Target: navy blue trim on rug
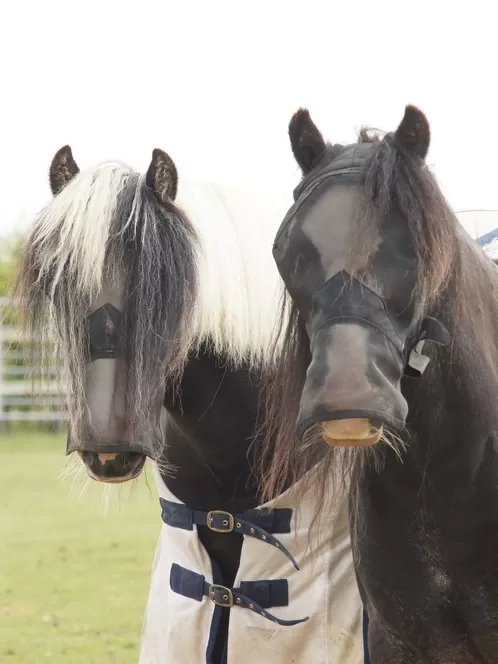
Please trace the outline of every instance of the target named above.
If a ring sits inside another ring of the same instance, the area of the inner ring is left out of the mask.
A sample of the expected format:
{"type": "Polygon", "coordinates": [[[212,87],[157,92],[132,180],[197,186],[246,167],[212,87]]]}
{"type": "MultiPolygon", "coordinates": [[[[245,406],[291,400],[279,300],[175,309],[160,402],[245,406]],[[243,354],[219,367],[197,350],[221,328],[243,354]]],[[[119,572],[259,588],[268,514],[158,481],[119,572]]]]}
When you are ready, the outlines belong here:
{"type": "Polygon", "coordinates": [[[221,664],[228,664],[228,638],[225,643],[225,644],[222,656],[222,660],[221,664]]]}
{"type": "MultiPolygon", "coordinates": [[[[223,609],[221,606],[215,605],[211,623],[206,653],[206,664],[212,664],[213,652],[216,642],[216,640],[220,626],[223,609]]],[[[223,575],[221,569],[215,561],[210,557],[212,567],[213,583],[223,584],[223,575]]],[[[204,576],[195,574],[203,579],[204,581],[204,576]]],[[[173,565],[172,567],[171,574],[173,574],[173,565]]],[[[225,650],[227,645],[225,641],[225,650]]]]}
{"type": "Polygon", "coordinates": [[[370,658],[368,648],[368,631],[369,621],[367,613],[365,609],[363,609],[363,638],[364,660],[364,664],[370,664],[370,658]]]}

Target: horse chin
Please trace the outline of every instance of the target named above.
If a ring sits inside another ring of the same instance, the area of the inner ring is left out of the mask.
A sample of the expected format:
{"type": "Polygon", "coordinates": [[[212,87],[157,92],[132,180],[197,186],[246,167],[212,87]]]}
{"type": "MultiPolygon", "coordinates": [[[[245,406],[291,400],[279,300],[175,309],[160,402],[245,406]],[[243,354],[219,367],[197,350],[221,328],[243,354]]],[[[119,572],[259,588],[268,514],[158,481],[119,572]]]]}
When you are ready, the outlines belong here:
{"type": "Polygon", "coordinates": [[[117,484],[130,481],[139,477],[144,467],[146,459],[146,455],[135,452],[100,453],[85,451],[78,451],[79,454],[82,459],[88,475],[92,480],[102,483],[117,484]]]}
{"type": "Polygon", "coordinates": [[[364,418],[349,419],[321,422],[322,434],[324,440],[328,445],[336,447],[364,447],[376,445],[381,440],[383,433],[383,425],[364,418]]]}
{"type": "Polygon", "coordinates": [[[113,484],[119,484],[134,480],[140,476],[141,471],[134,475],[131,475],[120,478],[110,478],[95,476],[92,472],[87,469],[87,473],[90,479],[100,483],[113,484]]]}

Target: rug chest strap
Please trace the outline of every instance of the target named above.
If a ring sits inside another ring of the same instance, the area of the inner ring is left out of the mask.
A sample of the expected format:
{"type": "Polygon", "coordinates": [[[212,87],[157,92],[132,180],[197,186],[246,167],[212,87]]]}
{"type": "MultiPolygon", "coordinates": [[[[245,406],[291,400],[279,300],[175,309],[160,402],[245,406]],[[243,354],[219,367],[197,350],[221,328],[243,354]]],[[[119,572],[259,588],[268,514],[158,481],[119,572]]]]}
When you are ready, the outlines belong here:
{"type": "Polygon", "coordinates": [[[215,605],[226,608],[238,607],[247,609],[282,626],[291,626],[306,622],[309,618],[293,620],[281,620],[266,610],[270,607],[288,606],[288,581],[284,579],[241,582],[240,588],[230,588],[217,584],[211,584],[206,581],[204,576],[174,563],[171,568],[170,579],[170,587],[176,593],[200,602],[205,597],[209,598],[215,605]]]}
{"type": "Polygon", "coordinates": [[[191,509],[187,505],[166,500],[161,498],[162,516],[164,523],[170,526],[187,530],[192,530],[194,525],[207,526],[210,530],[221,533],[235,532],[246,536],[255,538],[280,550],[291,561],[295,568],[299,569],[296,561],[284,545],[270,533],[289,533],[292,514],[292,509],[284,508],[280,509],[248,510],[241,514],[234,514],[221,510],[204,511],[191,509]]]}

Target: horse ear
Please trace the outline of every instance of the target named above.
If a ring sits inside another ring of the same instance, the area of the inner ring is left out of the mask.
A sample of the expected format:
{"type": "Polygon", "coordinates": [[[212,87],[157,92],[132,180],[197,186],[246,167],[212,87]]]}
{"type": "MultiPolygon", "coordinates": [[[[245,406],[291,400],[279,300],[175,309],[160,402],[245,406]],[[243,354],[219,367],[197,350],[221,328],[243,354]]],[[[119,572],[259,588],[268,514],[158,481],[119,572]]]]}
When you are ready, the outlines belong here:
{"type": "Polygon", "coordinates": [[[413,105],[407,105],[405,109],[405,114],[398,128],[395,133],[395,143],[413,156],[418,156],[424,160],[428,152],[430,143],[430,127],[427,119],[423,112],[413,105]]]}
{"type": "Polygon", "coordinates": [[[289,134],[291,146],[294,156],[304,175],[308,174],[323,156],[326,150],[326,144],[320,132],[312,120],[307,109],[300,108],[293,116],[289,124],[289,134]]]}
{"type": "Polygon", "coordinates": [[[156,148],[153,150],[151,163],[146,174],[146,185],[164,202],[168,200],[174,201],[177,193],[178,177],[176,166],[170,156],[162,150],[156,148]]]}
{"type": "Polygon", "coordinates": [[[64,188],[73,177],[79,173],[79,168],[74,160],[70,146],[66,145],[57,151],[52,161],[49,171],[49,179],[52,193],[55,197],[64,188]]]}

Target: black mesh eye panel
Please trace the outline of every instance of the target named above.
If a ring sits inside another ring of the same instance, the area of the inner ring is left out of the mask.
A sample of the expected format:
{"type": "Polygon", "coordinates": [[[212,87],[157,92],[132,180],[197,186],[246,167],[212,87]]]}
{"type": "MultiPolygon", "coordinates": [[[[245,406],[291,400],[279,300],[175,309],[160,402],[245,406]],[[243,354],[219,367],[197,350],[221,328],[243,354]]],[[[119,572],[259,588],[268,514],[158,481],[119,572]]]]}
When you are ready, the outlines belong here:
{"type": "Polygon", "coordinates": [[[98,309],[89,316],[90,356],[92,360],[106,358],[116,358],[116,353],[118,328],[121,318],[121,313],[112,305],[108,303],[98,309]]]}

